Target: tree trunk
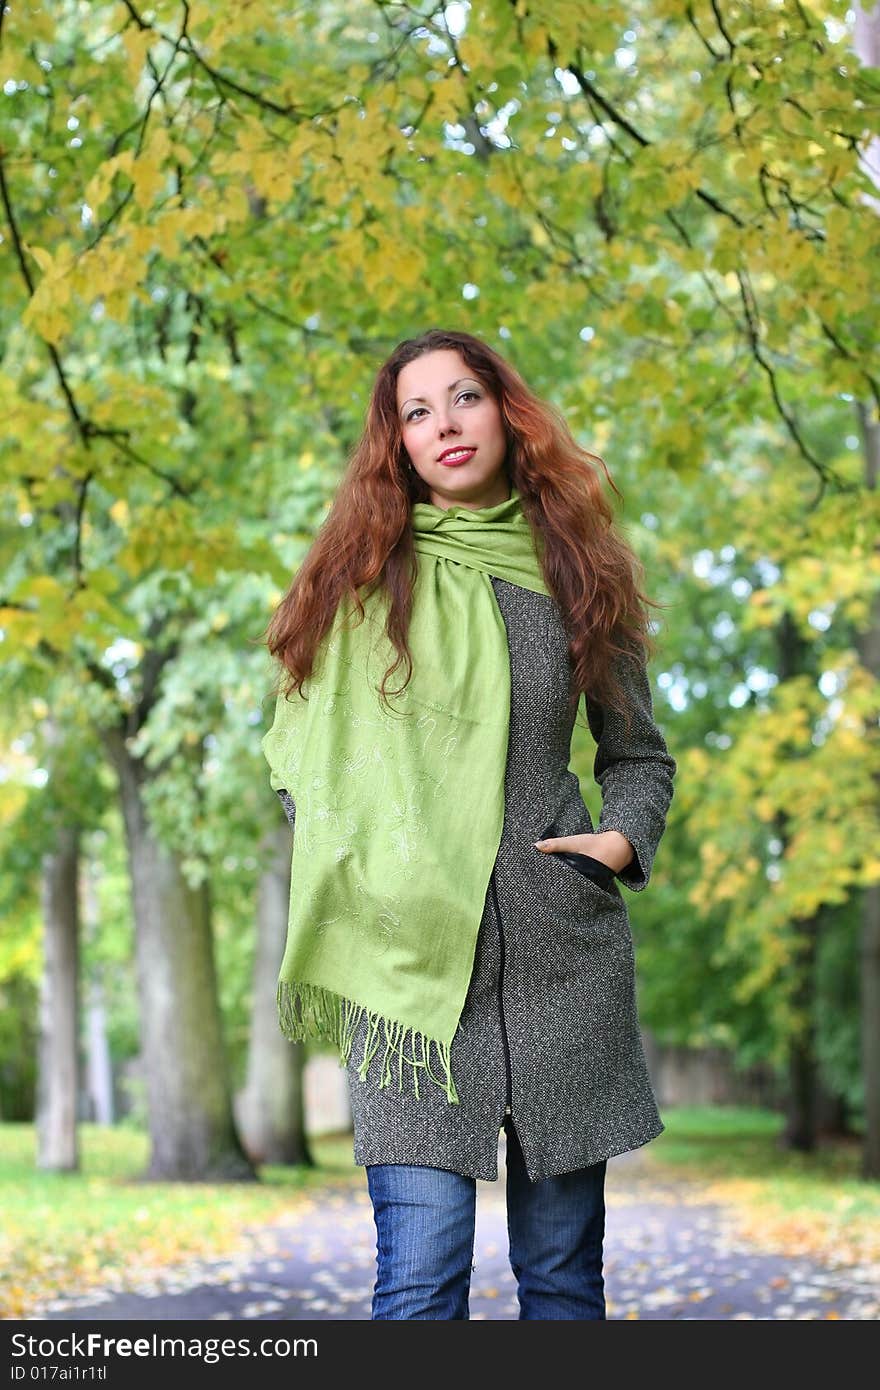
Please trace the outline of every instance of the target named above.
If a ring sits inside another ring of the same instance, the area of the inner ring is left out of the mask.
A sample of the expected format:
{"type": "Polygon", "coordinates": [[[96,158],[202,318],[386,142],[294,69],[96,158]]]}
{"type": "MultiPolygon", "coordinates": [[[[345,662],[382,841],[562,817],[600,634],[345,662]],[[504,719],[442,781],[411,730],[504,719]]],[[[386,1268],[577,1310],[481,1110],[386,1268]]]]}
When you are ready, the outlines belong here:
{"type": "MultiPolygon", "coordinates": [[[[862,1158],[862,1174],[865,1179],[880,1180],[880,885],[873,883],[864,892],[861,948],[861,1047],[865,1110],[865,1140],[862,1158]]],[[[869,491],[876,492],[880,475],[880,423],[874,403],[869,400],[856,405],[862,437],[866,485],[869,491]]],[[[875,3],[869,11],[855,4],[854,51],[867,67],[880,66],[880,7],[875,3]]],[[[880,595],[875,594],[870,624],[858,643],[861,663],[880,682],[880,595]]],[[[861,166],[880,190],[880,139],[875,135],[860,155],[861,166]]],[[[869,200],[876,211],[880,211],[880,200],[873,198],[869,200]]],[[[869,736],[876,738],[876,723],[869,736]]],[[[877,793],[880,801],[880,786],[878,782],[877,793]]]]}
{"type": "Polygon", "coordinates": [[[264,866],[258,885],[256,948],[255,952],[247,1076],[238,1100],[237,1116],[246,1150],[254,1163],[313,1164],[306,1137],[303,1081],[304,1047],[290,1042],[279,1028],[276,1001],[277,979],[285,944],[290,894],[291,834],[287,821],[280,816],[278,825],[266,834],[260,848],[260,861],[264,866]]]}
{"type": "Polygon", "coordinates": [[[77,963],[78,945],[78,910],[77,873],[79,854],[79,829],[62,825],[57,831],[55,845],[43,858],[42,905],[44,928],[44,964],[41,984],[38,1082],[36,1112],[37,1168],[58,1171],[75,1171],[79,1168],[77,1117],[79,1065],[77,1048],[78,1020],[77,963]]]}
{"type": "Polygon", "coordinates": [[[818,1070],[815,1048],[815,994],[817,941],[821,917],[817,915],[796,924],[801,930],[803,942],[797,957],[797,982],[793,1003],[803,1023],[791,1040],[789,1050],[789,1087],[786,1111],[786,1123],[780,1140],[782,1147],[803,1152],[815,1151],[818,1125],[818,1070]]]}
{"type": "Polygon", "coordinates": [[[853,1133],[849,1120],[849,1109],[846,1098],[837,1093],[829,1091],[820,1084],[818,1091],[817,1132],[823,1138],[836,1140],[853,1138],[853,1133]]]}
{"type": "Polygon", "coordinates": [[[102,986],[99,981],[87,981],[85,988],[86,1002],[85,1015],[86,1087],[89,1105],[89,1118],[96,1124],[108,1126],[114,1124],[114,1108],[112,1062],[106,1024],[106,1010],[102,986]]]}
{"type": "MultiPolygon", "coordinates": [[[[862,1175],[867,1179],[880,1179],[880,884],[875,882],[864,889],[862,904],[862,925],[860,950],[861,1008],[861,1051],[865,1112],[865,1140],[862,1158],[862,1175]]],[[[858,411],[866,463],[866,479],[869,490],[876,492],[880,475],[880,423],[867,405],[859,402],[858,411]]],[[[880,684],[880,594],[875,594],[869,624],[858,640],[860,662],[880,684]]],[[[877,740],[876,718],[880,713],[880,708],[875,713],[875,723],[868,736],[877,740]]],[[[880,777],[877,781],[877,798],[880,803],[880,777]]]]}
{"type": "MultiPolygon", "coordinates": [[[[85,1031],[86,1087],[89,1117],[97,1124],[112,1125],[114,1117],[112,1062],[106,1024],[106,1012],[103,982],[99,972],[85,977],[83,983],[85,999],[85,1031]]],[[[86,942],[94,938],[100,928],[100,915],[97,893],[99,867],[93,859],[86,859],[82,876],[83,892],[83,929],[86,942]]]]}
{"type": "MultiPolygon", "coordinates": [[[[786,1107],[786,1123],[779,1141],[784,1148],[812,1152],[816,1145],[818,1067],[815,1052],[815,1006],[817,943],[822,920],[820,912],[811,918],[791,922],[791,930],[799,933],[798,949],[792,965],[794,983],[791,1001],[800,1021],[788,1043],[789,1090],[786,1107]]],[[[778,668],[781,681],[789,680],[805,670],[806,645],[790,615],[786,612],[781,619],[777,634],[778,668]]],[[[788,839],[788,816],[783,812],[776,817],[777,832],[784,845],[788,839]]]]}
{"type": "Polygon", "coordinates": [[[141,792],[149,776],[141,763],[130,756],[120,729],[105,731],[108,749],[119,778],[133,892],[141,1024],[141,1051],[144,1063],[151,1146],[147,1180],[255,1180],[255,1174],[238,1140],[232,1113],[228,1065],[224,1047],[210,923],[210,897],[207,884],[193,890],[184,879],[178,855],[162,846],[151,831],[141,792]]]}

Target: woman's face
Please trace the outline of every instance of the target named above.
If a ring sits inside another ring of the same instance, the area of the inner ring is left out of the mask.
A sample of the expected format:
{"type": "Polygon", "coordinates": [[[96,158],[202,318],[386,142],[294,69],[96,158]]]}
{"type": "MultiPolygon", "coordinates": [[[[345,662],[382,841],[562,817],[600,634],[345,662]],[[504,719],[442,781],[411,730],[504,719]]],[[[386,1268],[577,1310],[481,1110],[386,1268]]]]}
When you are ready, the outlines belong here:
{"type": "Polygon", "coordinates": [[[397,403],[403,442],[413,466],[430,490],[430,503],[445,509],[457,504],[477,510],[507,500],[511,492],[504,464],[507,442],[500,408],[485,386],[481,384],[456,350],[444,349],[423,354],[400,370],[397,382],[397,403]],[[442,456],[456,450],[463,456],[443,461],[442,456]]]}

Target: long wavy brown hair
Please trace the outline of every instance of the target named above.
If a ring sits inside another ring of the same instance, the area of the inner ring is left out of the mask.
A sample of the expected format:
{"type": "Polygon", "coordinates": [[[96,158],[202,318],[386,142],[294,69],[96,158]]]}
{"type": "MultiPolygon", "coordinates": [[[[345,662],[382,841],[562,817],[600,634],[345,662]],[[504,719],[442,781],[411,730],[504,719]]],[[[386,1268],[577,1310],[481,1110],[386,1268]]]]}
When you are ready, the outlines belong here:
{"type": "Polygon", "coordinates": [[[385,633],[398,654],[383,676],[380,695],[387,704],[386,681],[405,662],[407,684],[412,674],[412,656],[406,643],[416,566],[410,515],[413,503],[430,501],[429,487],[410,466],[399,426],[396,379],[404,366],[423,354],[442,349],[458,350],[471,372],[499,403],[508,442],[505,464],[508,480],[521,494],[523,510],[534,533],[542,533],[541,564],[546,585],[556,601],[569,637],[573,700],[585,691],[590,700],[629,715],[618,661],[651,659],[654,654],[647,607],[661,607],[642,593],[643,566],[625,540],[614,531],[613,515],[594,466],[600,464],[613,491],[622,498],[602,458],[577,445],[558,409],[535,395],[516,371],[485,342],[465,332],[434,329],[400,343],[379,370],[369,401],[364,432],[352,453],[328,515],[264,633],[265,643],[287,673],[285,696],[301,690],[342,598],[349,595],[361,621],[365,612],[359,589],[367,596],[384,584],[388,601],[385,633]]]}

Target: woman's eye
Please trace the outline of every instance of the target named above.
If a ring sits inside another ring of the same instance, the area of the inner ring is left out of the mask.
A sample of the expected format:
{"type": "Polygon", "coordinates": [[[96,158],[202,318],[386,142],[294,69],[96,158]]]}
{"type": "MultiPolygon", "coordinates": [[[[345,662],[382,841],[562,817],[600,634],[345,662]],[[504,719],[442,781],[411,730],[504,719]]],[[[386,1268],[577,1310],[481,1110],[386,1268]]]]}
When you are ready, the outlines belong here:
{"type": "MultiPolygon", "coordinates": [[[[480,399],[479,393],[474,391],[464,391],[456,398],[456,402],[464,399],[468,396],[478,400],[480,399]]],[[[423,407],[418,407],[407,415],[406,421],[409,422],[416,418],[417,414],[423,410],[423,407]]]]}

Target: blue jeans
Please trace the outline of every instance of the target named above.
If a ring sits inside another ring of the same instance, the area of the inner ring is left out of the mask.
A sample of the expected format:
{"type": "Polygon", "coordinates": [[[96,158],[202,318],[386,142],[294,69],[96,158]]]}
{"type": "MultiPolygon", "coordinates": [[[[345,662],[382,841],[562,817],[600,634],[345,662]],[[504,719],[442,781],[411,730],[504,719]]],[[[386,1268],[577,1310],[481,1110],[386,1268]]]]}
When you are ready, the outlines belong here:
{"type": "MultiPolygon", "coordinates": [[[[372,1320],[468,1319],[476,1214],[476,1180],[441,1168],[392,1164],[366,1166],[368,1184],[377,1232],[377,1274],[372,1301],[372,1320]]],[[[602,1264],[605,1219],[604,1186],[606,1159],[583,1169],[532,1182],[527,1175],[521,1149],[512,1126],[507,1123],[506,1192],[510,1263],[517,1280],[521,1320],[604,1320],[606,1316],[602,1264]]]]}

